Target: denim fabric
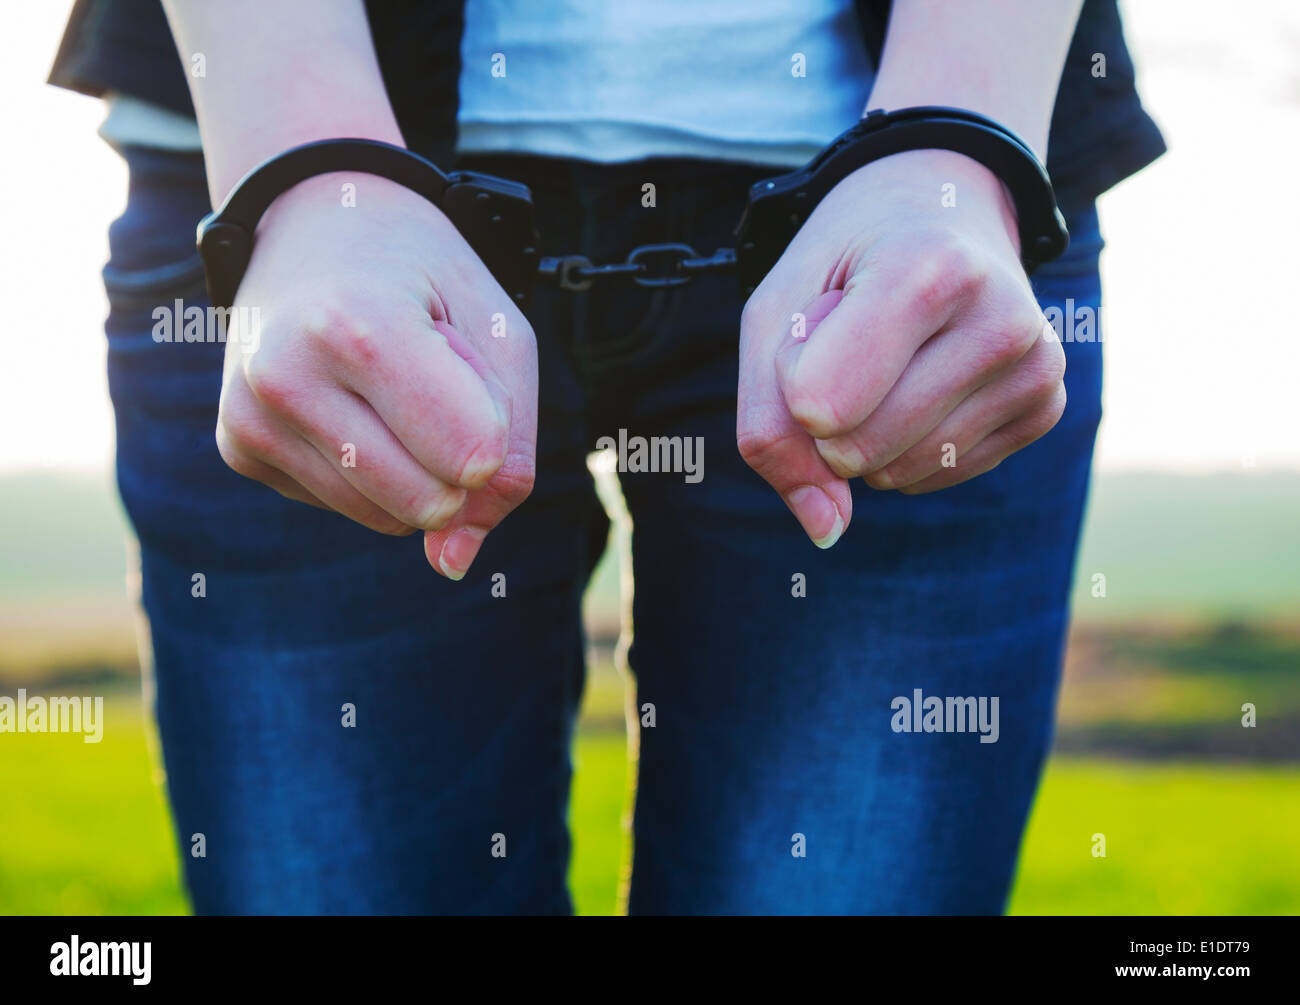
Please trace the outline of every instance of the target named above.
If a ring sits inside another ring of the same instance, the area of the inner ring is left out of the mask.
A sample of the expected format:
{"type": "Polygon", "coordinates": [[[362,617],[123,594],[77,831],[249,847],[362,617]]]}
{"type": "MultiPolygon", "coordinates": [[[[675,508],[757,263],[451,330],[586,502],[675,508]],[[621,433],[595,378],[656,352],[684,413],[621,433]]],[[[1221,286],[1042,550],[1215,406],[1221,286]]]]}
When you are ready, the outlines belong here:
{"type": "MultiPolygon", "coordinates": [[[[1100,406],[1100,344],[1067,342],[1069,407],[1056,429],[982,478],[933,495],[911,497],[854,486],[854,523],[830,552],[813,548],[776,494],[744,465],[735,447],[736,348],[742,299],[733,281],[713,276],[681,289],[598,288],[584,295],[542,290],[528,312],[538,337],[541,385],[537,488],[489,538],[465,581],[449,583],[427,567],[419,538],[388,538],[283,497],[226,469],[213,441],[224,346],[153,342],[153,306],[204,300],[192,234],[207,205],[200,157],[129,149],[131,196],[110,234],[108,364],[117,425],[119,487],[141,543],[143,601],[151,623],[158,720],[187,886],[202,913],[565,913],[570,738],[584,677],[579,598],[608,531],[584,459],[605,434],[702,436],[705,478],[696,485],[669,473],[620,475],[634,523],[635,639],[631,654],[640,704],[655,705],[655,726],[642,728],[631,910],[635,913],[990,913],[1002,910],[1029,805],[1050,740],[1072,567],[1100,406]],[[987,745],[972,733],[894,733],[890,701],[919,689],[927,696],[999,696],[1000,737],[987,745]],[[356,729],[340,725],[344,703],[356,705],[356,729]],[[493,834],[506,835],[507,857],[491,856],[493,834]],[[490,594],[496,572],[506,574],[507,597],[490,594]],[[794,574],[805,576],[807,597],[792,596],[794,574]],[[193,835],[202,833],[207,856],[191,856],[193,835]],[[204,573],[206,596],[193,596],[193,574],[204,573]]],[[[768,173],[761,168],[674,159],[617,165],[478,156],[463,163],[532,185],[546,254],[577,251],[612,260],[639,243],[685,241],[706,252],[727,245],[749,184],[768,173]],[[643,182],[656,182],[658,209],[641,207],[643,182]]],[[[1100,237],[1093,210],[1071,219],[1071,250],[1034,277],[1041,304],[1097,308],[1100,237]]]]}

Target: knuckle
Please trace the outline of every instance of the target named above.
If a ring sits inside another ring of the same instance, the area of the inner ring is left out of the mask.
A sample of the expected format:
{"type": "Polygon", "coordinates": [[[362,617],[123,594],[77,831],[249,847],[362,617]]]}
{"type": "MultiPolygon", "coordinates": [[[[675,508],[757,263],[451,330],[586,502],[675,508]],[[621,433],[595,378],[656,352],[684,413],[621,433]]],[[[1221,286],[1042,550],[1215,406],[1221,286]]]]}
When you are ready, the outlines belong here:
{"type": "Polygon", "coordinates": [[[1014,364],[1025,355],[1029,343],[1024,336],[1023,330],[1015,325],[1003,323],[987,331],[981,336],[980,353],[982,368],[989,372],[1000,371],[1014,364]]]}
{"type": "Polygon", "coordinates": [[[1030,406],[1044,406],[1050,403],[1063,383],[1065,368],[1064,354],[1058,351],[1036,349],[1028,354],[1015,373],[1016,399],[1030,406]]]}
{"type": "Polygon", "coordinates": [[[936,265],[957,284],[981,283],[985,274],[981,257],[966,239],[951,237],[939,245],[935,254],[936,265]]]}
{"type": "Polygon", "coordinates": [[[254,397],[268,409],[279,414],[289,414],[298,396],[295,379],[291,371],[280,365],[268,354],[259,353],[251,355],[244,368],[244,379],[254,397]]]}
{"type": "Polygon", "coordinates": [[[1017,330],[1023,330],[1026,340],[1032,344],[1039,340],[1059,346],[1060,342],[1056,336],[1055,331],[1042,309],[1029,293],[1017,289],[1017,304],[1011,309],[1017,330]],[[1050,338],[1046,337],[1048,331],[1052,332],[1050,338]]]}
{"type": "Polygon", "coordinates": [[[294,330],[294,340],[325,351],[346,364],[363,367],[373,364],[378,358],[381,342],[374,327],[365,320],[363,312],[353,309],[338,301],[333,300],[316,303],[300,312],[294,330]]]}
{"type": "Polygon", "coordinates": [[[493,476],[490,483],[499,496],[512,508],[519,506],[531,495],[535,484],[535,467],[531,462],[512,467],[504,467],[493,476]]]}
{"type": "Polygon", "coordinates": [[[737,446],[742,458],[748,466],[763,478],[771,483],[777,480],[791,459],[791,446],[797,440],[802,440],[805,435],[801,432],[781,435],[765,430],[752,430],[742,432],[738,430],[737,446]]]}
{"type": "Polygon", "coordinates": [[[1034,379],[1034,386],[1039,395],[1046,400],[1051,401],[1057,393],[1059,388],[1063,388],[1063,381],[1066,370],[1066,361],[1064,353],[1057,346],[1056,351],[1045,354],[1045,358],[1038,362],[1035,368],[1034,379]]]}
{"type": "MultiPolygon", "coordinates": [[[[986,302],[979,310],[980,320],[972,322],[971,333],[977,340],[977,368],[983,373],[994,373],[1012,366],[1029,354],[1032,359],[1042,336],[1044,318],[1029,294],[1018,287],[1012,292],[992,294],[985,298],[986,302]]],[[[1053,349],[1052,344],[1044,342],[1044,349],[1053,349]]]]}
{"type": "Polygon", "coordinates": [[[1065,385],[1061,381],[1056,388],[1046,410],[1047,420],[1045,432],[1054,427],[1064,414],[1067,405],[1068,397],[1065,385]]]}
{"type": "Polygon", "coordinates": [[[757,471],[761,470],[777,445],[778,439],[765,430],[752,427],[740,427],[737,431],[737,445],[739,453],[748,466],[757,471]]]}
{"type": "MultiPolygon", "coordinates": [[[[248,460],[267,460],[273,457],[276,451],[277,440],[274,431],[248,413],[223,414],[219,417],[218,434],[218,446],[225,442],[227,452],[242,463],[248,460]]],[[[227,463],[236,470],[240,469],[227,458],[227,463]]]]}
{"type": "Polygon", "coordinates": [[[1044,334],[1048,331],[1055,333],[1036,303],[1030,302],[1014,311],[1015,322],[1010,326],[1028,349],[1033,350],[1041,346],[1052,355],[1060,355],[1063,367],[1064,351],[1059,340],[1055,338],[1045,338],[1044,334]]]}
{"type": "Polygon", "coordinates": [[[927,313],[945,313],[955,304],[974,296],[983,286],[987,277],[987,271],[979,255],[968,242],[955,236],[945,236],[934,243],[913,267],[910,288],[911,299],[918,308],[927,313]]]}
{"type": "Polygon", "coordinates": [[[1015,449],[1020,449],[1038,440],[1052,430],[1063,415],[1066,402],[1066,396],[1064,385],[1058,385],[1058,389],[1053,395],[1047,404],[1035,411],[1015,433],[1015,449]]]}
{"type": "Polygon", "coordinates": [[[382,344],[374,331],[365,326],[354,324],[334,337],[334,345],[339,358],[352,367],[362,370],[368,370],[376,365],[382,352],[382,344]]]}
{"type": "Polygon", "coordinates": [[[774,307],[770,295],[765,293],[760,286],[748,299],[742,309],[740,322],[741,334],[749,334],[761,329],[768,319],[773,316],[774,307]]]}
{"type": "Polygon", "coordinates": [[[242,449],[234,437],[221,421],[216,427],[215,438],[218,452],[223,462],[233,471],[246,477],[251,477],[251,473],[256,467],[254,460],[242,449]]]}
{"type": "Polygon", "coordinates": [[[1067,371],[1067,358],[1065,352],[1058,343],[1053,343],[1050,355],[1049,372],[1050,379],[1053,384],[1063,381],[1067,371]]]}

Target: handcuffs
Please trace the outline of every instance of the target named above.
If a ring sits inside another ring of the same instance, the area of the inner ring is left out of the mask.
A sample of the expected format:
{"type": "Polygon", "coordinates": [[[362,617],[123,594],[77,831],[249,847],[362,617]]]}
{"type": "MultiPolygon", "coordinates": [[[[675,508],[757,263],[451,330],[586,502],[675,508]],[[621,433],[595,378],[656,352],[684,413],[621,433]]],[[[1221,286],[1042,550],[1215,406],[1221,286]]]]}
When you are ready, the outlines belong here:
{"type": "Polygon", "coordinates": [[[891,111],[873,110],[839,136],[802,169],[753,184],[735,233],[736,245],[703,257],[688,245],[677,243],[638,246],[620,263],[596,264],[580,254],[541,257],[530,189],[524,184],[473,171],[444,172],[420,155],[395,145],[364,139],[333,139],[303,144],[267,160],[244,176],[218,209],[201,219],[196,233],[212,305],[229,308],[251,257],[258,221],[276,197],[309,177],[332,172],[361,172],[385,177],[423,196],[446,215],[503,288],[519,305],[525,305],[538,282],[578,293],[598,282],[625,278],[643,287],[677,287],[708,273],[735,273],[746,296],[761,282],[823,197],[842,179],[867,163],[910,149],[945,149],[964,154],[987,167],[1004,182],[1016,206],[1022,263],[1027,273],[1064,253],[1070,237],[1046,170],[1027,143],[1000,124],[974,112],[938,106],[922,106],[891,111]]]}

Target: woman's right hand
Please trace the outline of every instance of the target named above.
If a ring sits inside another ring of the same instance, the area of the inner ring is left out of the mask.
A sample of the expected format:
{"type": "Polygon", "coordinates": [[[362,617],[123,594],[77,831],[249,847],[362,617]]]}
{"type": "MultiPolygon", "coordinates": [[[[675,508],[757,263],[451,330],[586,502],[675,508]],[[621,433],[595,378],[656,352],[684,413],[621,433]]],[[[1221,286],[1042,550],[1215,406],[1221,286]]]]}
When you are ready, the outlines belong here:
{"type": "Polygon", "coordinates": [[[312,178],[281,195],[262,218],[253,255],[233,305],[232,317],[257,317],[256,331],[229,338],[216,434],[220,454],[231,468],[294,499],[334,510],[374,530],[395,535],[423,529],[429,563],[448,578],[461,579],[487,533],[528,496],[534,480],[537,396],[536,345],[530,325],[443,213],[420,196],[380,176],[339,173],[312,178]],[[344,184],[355,184],[355,200],[343,199],[344,184]]]}

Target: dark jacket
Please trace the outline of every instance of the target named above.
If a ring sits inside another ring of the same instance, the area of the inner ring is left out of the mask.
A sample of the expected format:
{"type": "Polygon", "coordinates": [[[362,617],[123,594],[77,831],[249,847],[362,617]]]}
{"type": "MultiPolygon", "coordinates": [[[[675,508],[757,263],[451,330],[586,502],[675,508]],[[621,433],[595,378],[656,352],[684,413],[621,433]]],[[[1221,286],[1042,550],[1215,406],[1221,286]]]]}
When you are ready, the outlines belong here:
{"type": "MultiPolygon", "coordinates": [[[[1137,96],[1133,64],[1125,43],[1116,0],[1085,0],[1061,79],[1051,129],[1047,164],[1064,210],[1085,206],[1106,189],[1150,163],[1165,150],[1163,139],[1137,96]],[[1105,76],[1092,75],[1097,54],[1105,58],[1105,76]]],[[[366,0],[372,32],[389,97],[408,146],[438,163],[449,164],[455,142],[464,0],[399,3],[366,0]]],[[[77,0],[50,75],[50,83],[94,95],[116,90],[192,116],[184,66],[175,50],[159,0],[77,0]]],[[[891,0],[856,0],[867,49],[878,64],[891,0]]]]}

